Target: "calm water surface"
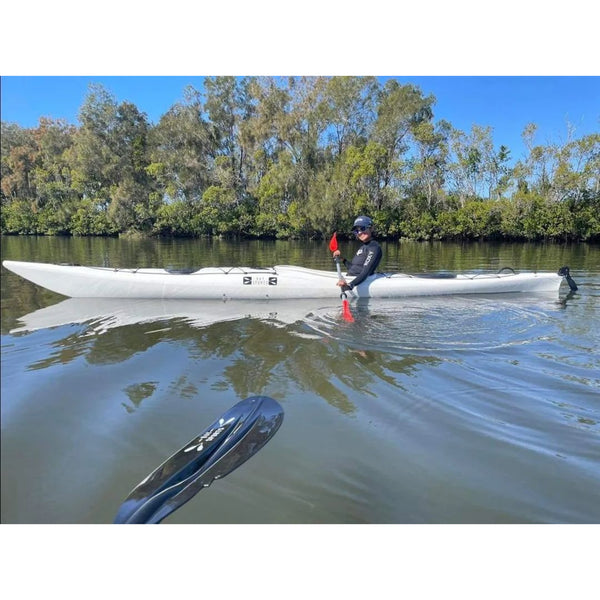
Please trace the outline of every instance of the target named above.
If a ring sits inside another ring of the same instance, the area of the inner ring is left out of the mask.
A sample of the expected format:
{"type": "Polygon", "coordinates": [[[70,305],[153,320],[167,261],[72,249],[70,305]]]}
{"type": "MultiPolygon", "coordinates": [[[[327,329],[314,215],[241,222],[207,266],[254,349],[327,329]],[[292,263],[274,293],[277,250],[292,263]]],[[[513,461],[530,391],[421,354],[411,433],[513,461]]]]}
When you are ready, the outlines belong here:
{"type": "MultiPolygon", "coordinates": [[[[201,493],[165,521],[175,523],[599,523],[600,514],[600,249],[595,245],[385,244],[381,270],[414,272],[444,270],[496,270],[507,265],[522,270],[554,270],[567,263],[580,289],[573,294],[529,296],[511,295],[386,300],[352,305],[355,323],[344,323],[335,289],[330,300],[273,302],[121,301],[69,300],[29,283],[2,269],[2,445],[2,523],[110,523],[127,493],[151,471],[239,400],[255,393],[275,397],[285,409],[285,422],[270,443],[238,470],[201,493]]],[[[129,267],[265,266],[291,264],[334,270],[326,243],[124,240],[3,237],[1,258],[129,267]]],[[[341,247],[346,256],[352,254],[352,243],[341,247]]]]}

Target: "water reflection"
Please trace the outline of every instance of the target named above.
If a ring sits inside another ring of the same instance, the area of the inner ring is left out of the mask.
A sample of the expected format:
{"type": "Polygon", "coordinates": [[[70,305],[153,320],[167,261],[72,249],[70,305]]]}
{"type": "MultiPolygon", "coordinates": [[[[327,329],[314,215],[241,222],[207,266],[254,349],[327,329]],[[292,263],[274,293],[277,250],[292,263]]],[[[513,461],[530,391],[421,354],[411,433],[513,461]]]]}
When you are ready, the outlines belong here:
{"type": "Polygon", "coordinates": [[[122,405],[128,412],[132,412],[137,408],[138,408],[143,400],[150,397],[156,390],[160,382],[153,381],[130,385],[124,390],[126,393],[130,401],[132,406],[122,403],[122,405]]]}
{"type": "Polygon", "coordinates": [[[317,314],[306,320],[307,324],[320,334],[330,336],[352,344],[358,338],[362,349],[374,349],[400,354],[407,352],[455,353],[477,350],[490,350],[501,347],[528,344],[544,336],[546,326],[554,322],[560,306],[553,294],[503,294],[487,296],[483,295],[409,298],[387,300],[371,299],[352,306],[356,322],[346,328],[337,328],[317,314]]]}
{"type": "MultiPolygon", "coordinates": [[[[264,392],[274,385],[283,391],[297,385],[301,390],[314,393],[345,414],[356,410],[350,398],[352,390],[368,395],[375,384],[380,381],[402,391],[399,374],[414,375],[422,364],[438,364],[440,359],[421,353],[396,355],[387,348],[381,349],[381,327],[389,329],[390,324],[382,322],[381,306],[370,308],[368,304],[360,305],[360,316],[355,323],[347,324],[341,318],[339,301],[323,305],[318,301],[238,302],[84,299],[69,299],[22,316],[10,334],[18,336],[44,329],[62,328],[69,334],[51,342],[52,350],[42,359],[27,365],[27,370],[39,370],[69,363],[81,357],[90,364],[103,365],[123,363],[154,348],[167,353],[174,346],[184,348],[189,358],[195,361],[224,360],[221,378],[215,385],[217,389],[232,387],[240,397],[264,392]]],[[[125,408],[132,412],[157,390],[156,382],[143,381],[125,389],[130,402],[125,408]]],[[[172,384],[177,393],[192,396],[197,387],[184,378],[172,384]]]]}
{"type": "MultiPolygon", "coordinates": [[[[69,324],[87,324],[88,333],[102,334],[109,330],[124,326],[178,320],[184,321],[193,327],[199,328],[219,322],[234,321],[246,317],[277,322],[282,324],[291,323],[301,320],[312,310],[335,310],[337,303],[330,303],[326,300],[260,301],[231,301],[136,299],[111,299],[71,298],[29,313],[19,318],[19,324],[9,333],[29,332],[69,324]]],[[[149,330],[144,335],[153,332],[149,330]]]]}

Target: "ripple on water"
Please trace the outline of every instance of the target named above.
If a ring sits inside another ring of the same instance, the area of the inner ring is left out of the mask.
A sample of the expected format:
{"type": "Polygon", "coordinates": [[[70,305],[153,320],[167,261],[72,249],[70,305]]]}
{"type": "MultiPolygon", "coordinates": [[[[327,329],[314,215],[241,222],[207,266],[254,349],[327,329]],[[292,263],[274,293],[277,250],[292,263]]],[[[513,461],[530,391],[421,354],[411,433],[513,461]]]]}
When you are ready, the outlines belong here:
{"type": "Polygon", "coordinates": [[[339,313],[330,309],[312,312],[304,319],[304,323],[317,334],[330,337],[352,346],[359,342],[361,347],[387,352],[484,350],[532,343],[537,340],[550,339],[552,330],[549,326],[555,312],[559,310],[559,304],[546,298],[519,297],[482,297],[478,296],[458,297],[402,299],[391,301],[372,301],[352,306],[355,321],[351,323],[343,321],[339,313]]]}

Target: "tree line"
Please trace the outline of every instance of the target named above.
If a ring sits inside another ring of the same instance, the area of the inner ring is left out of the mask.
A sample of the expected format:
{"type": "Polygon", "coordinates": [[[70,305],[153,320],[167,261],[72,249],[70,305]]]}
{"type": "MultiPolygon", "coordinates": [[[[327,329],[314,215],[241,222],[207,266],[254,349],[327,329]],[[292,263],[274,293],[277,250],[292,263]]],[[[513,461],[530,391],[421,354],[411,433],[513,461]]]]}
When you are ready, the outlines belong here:
{"type": "Polygon", "coordinates": [[[24,128],[14,123],[1,122],[1,229],[2,234],[111,235],[130,233],[161,236],[244,236],[280,238],[326,237],[333,231],[348,231],[356,214],[369,214],[374,219],[379,237],[417,239],[600,240],[600,133],[577,137],[571,129],[563,143],[538,144],[535,124],[529,124],[522,133],[527,156],[514,162],[509,147],[495,144],[491,127],[473,125],[470,131],[460,131],[447,121],[434,119],[435,97],[394,79],[346,76],[342,77],[206,77],[202,92],[187,86],[182,100],[172,105],[155,125],[132,102],[119,102],[104,86],[91,85],[79,112],[79,125],[43,117],[36,128],[24,128]]]}

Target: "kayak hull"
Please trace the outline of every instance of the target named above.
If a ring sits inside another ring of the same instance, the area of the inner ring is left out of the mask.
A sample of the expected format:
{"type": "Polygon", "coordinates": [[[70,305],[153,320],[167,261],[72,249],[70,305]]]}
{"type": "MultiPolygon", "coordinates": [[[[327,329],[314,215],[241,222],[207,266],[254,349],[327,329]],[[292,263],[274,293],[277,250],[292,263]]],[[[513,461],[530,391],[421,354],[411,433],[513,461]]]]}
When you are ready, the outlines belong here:
{"type": "MultiPolygon", "coordinates": [[[[75,298],[190,299],[281,299],[326,298],[339,294],[337,273],[294,266],[277,266],[270,268],[251,268],[239,267],[205,268],[189,273],[172,272],[162,269],[122,269],[27,262],[4,260],[4,267],[31,282],[62,295],[75,298]]],[[[402,274],[374,274],[347,294],[351,298],[383,298],[461,294],[514,293],[518,292],[539,293],[558,293],[563,277],[551,272],[502,273],[495,274],[465,274],[437,277],[402,274]]]]}

